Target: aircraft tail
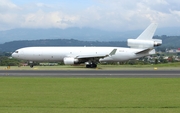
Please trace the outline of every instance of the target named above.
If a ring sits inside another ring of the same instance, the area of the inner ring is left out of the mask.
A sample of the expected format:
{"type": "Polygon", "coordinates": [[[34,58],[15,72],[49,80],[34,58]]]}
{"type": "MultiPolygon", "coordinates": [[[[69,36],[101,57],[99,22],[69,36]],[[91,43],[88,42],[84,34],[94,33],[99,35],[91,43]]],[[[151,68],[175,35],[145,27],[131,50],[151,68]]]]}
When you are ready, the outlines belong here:
{"type": "Polygon", "coordinates": [[[142,49],[152,48],[156,46],[158,46],[162,44],[162,40],[158,39],[152,39],[152,37],[153,37],[156,30],[158,24],[157,23],[153,23],[149,25],[136,39],[128,39],[127,42],[129,47],[134,48],[144,48],[142,49]]]}
{"type": "Polygon", "coordinates": [[[153,23],[149,25],[137,38],[137,40],[151,40],[155,32],[158,25],[157,23],[153,23]]]}

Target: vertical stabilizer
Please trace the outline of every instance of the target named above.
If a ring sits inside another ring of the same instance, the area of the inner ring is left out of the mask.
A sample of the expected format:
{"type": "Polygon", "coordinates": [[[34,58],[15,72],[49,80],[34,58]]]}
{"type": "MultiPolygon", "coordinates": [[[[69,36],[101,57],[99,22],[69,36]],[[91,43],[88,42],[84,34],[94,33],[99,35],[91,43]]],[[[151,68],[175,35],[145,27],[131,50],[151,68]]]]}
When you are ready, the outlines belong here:
{"type": "Polygon", "coordinates": [[[151,40],[154,35],[155,32],[158,25],[157,23],[153,23],[149,25],[137,38],[137,40],[151,40]]]}
{"type": "Polygon", "coordinates": [[[156,30],[158,24],[157,23],[153,23],[149,25],[136,39],[128,39],[127,42],[128,46],[132,48],[143,48],[141,49],[153,48],[157,46],[160,46],[162,44],[162,40],[158,39],[152,39],[156,30]]]}

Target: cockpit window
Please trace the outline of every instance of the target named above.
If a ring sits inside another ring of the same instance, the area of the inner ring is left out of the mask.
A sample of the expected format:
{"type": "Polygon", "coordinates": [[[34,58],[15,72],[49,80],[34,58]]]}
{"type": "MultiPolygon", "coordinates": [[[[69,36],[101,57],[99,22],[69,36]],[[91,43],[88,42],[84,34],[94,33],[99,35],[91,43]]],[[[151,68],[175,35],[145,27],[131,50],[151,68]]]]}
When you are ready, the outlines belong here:
{"type": "Polygon", "coordinates": [[[18,51],[15,51],[15,53],[18,53],[18,51]]]}

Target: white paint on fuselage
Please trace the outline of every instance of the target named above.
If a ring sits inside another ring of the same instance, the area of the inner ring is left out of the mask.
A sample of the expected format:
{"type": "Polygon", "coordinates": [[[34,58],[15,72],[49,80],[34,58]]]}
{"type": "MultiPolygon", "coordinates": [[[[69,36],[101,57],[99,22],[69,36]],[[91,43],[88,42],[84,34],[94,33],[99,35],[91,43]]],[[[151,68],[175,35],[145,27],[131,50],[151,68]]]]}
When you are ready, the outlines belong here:
{"type": "Polygon", "coordinates": [[[113,49],[117,49],[115,55],[110,56],[100,59],[100,61],[105,62],[111,61],[109,62],[116,61],[123,61],[131,59],[140,58],[138,57],[147,56],[144,54],[138,55],[134,54],[139,51],[144,50],[142,49],[124,48],[120,47],[25,47],[27,48],[22,48],[17,50],[11,55],[15,58],[24,60],[35,61],[64,61],[62,60],[66,57],[76,57],[82,55],[82,56],[84,55],[88,56],[88,55],[92,56],[93,55],[109,55],[113,49]]]}

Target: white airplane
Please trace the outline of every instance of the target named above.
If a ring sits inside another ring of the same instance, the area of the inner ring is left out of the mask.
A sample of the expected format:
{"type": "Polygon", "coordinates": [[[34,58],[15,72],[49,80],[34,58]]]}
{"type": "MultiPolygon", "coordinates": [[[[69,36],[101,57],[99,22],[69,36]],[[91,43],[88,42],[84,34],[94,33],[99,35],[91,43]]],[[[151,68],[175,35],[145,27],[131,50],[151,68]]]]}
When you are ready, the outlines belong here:
{"type": "Polygon", "coordinates": [[[68,65],[80,64],[84,63],[85,64],[87,68],[96,68],[98,63],[101,62],[113,62],[126,61],[131,59],[135,59],[146,56],[150,55],[155,54],[155,50],[154,48],[155,46],[159,46],[162,44],[162,40],[156,39],[152,39],[152,38],[157,27],[157,24],[153,23],[147,27],[136,39],[129,39],[128,38],[127,43],[130,48],[118,47],[27,47],[16,50],[12,55],[12,57],[19,59],[26,60],[30,62],[30,67],[33,67],[33,62],[36,61],[40,61],[42,62],[47,61],[49,62],[54,61],[63,62],[68,65]]]}

